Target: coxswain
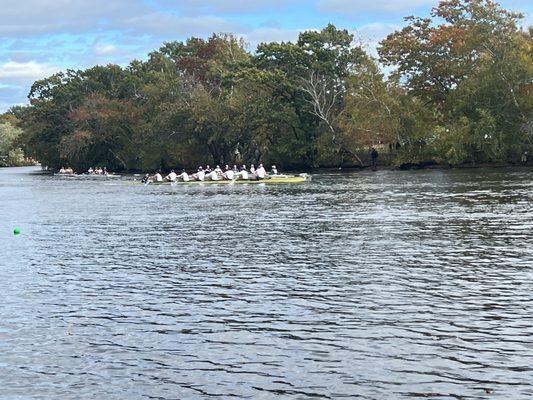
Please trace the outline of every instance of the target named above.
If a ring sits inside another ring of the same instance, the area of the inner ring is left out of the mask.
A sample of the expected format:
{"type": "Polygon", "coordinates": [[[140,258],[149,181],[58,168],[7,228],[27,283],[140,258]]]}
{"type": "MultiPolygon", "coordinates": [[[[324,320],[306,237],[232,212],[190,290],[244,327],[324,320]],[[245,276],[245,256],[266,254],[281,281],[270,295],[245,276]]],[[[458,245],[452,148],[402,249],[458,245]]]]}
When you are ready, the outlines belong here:
{"type": "Polygon", "coordinates": [[[107,176],[108,174],[107,169],[105,166],[103,169],[103,175],[107,176]]]}
{"type": "Polygon", "coordinates": [[[176,171],[172,170],[171,171],[165,178],[166,180],[171,182],[175,182],[178,176],[175,172],[176,171]]]}
{"type": "Polygon", "coordinates": [[[176,177],[183,180],[183,182],[189,182],[190,180],[190,178],[185,169],[183,169],[181,174],[176,177]]]}
{"type": "Polygon", "coordinates": [[[271,175],[278,175],[278,171],[276,166],[274,165],[272,165],[271,170],[271,175]]]}
{"type": "Polygon", "coordinates": [[[238,174],[239,171],[237,165],[235,165],[234,164],[233,169],[234,174],[238,174]]]}
{"type": "Polygon", "coordinates": [[[142,177],[141,183],[145,183],[145,184],[149,182],[150,182],[150,176],[147,172],[143,178],[142,177]]]}
{"type": "Polygon", "coordinates": [[[242,165],[240,173],[239,173],[241,178],[244,180],[248,180],[249,179],[249,175],[247,169],[246,170],[246,165],[242,165]]]}
{"type": "Polygon", "coordinates": [[[225,179],[229,180],[233,180],[235,178],[235,174],[233,170],[228,167],[230,166],[225,166],[227,167],[225,172],[223,176],[225,179]]]}
{"type": "Polygon", "coordinates": [[[265,168],[264,168],[262,163],[260,163],[255,173],[255,175],[257,179],[265,179],[266,177],[266,172],[265,168]]]}
{"type": "Polygon", "coordinates": [[[157,182],[162,182],[163,180],[163,178],[159,171],[157,171],[154,176],[154,180],[157,182]]]}

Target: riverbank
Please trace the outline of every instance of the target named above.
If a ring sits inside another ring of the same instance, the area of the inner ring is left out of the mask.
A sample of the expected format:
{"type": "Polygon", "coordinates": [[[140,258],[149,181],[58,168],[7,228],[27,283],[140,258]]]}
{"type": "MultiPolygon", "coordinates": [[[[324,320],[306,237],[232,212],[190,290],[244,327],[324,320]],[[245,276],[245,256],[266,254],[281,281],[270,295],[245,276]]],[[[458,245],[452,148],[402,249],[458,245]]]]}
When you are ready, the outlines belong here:
{"type": "MultiPolygon", "coordinates": [[[[380,165],[378,162],[377,170],[401,171],[416,170],[448,170],[455,169],[459,170],[464,169],[466,170],[471,169],[480,169],[485,168],[490,169],[513,168],[533,168],[533,161],[530,161],[525,164],[519,163],[513,163],[509,162],[505,163],[491,163],[461,164],[457,165],[445,164],[441,164],[429,162],[425,163],[406,163],[398,166],[386,165],[380,165]]],[[[372,169],[371,165],[360,166],[354,165],[356,166],[319,168],[309,169],[309,172],[317,172],[326,171],[330,172],[337,171],[353,172],[362,171],[367,171],[372,169]]]]}

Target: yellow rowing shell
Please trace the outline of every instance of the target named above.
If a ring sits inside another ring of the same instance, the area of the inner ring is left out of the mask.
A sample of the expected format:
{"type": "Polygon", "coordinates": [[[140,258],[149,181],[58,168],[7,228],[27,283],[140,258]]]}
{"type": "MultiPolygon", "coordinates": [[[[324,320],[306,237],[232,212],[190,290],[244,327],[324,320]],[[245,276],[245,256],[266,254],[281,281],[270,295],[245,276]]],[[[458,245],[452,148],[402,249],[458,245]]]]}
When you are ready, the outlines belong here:
{"type": "Polygon", "coordinates": [[[185,182],[181,181],[173,182],[154,182],[149,185],[165,185],[200,184],[288,184],[301,183],[306,182],[310,180],[310,176],[303,176],[274,177],[265,179],[255,180],[223,180],[213,181],[209,180],[201,181],[192,181],[185,182]]]}

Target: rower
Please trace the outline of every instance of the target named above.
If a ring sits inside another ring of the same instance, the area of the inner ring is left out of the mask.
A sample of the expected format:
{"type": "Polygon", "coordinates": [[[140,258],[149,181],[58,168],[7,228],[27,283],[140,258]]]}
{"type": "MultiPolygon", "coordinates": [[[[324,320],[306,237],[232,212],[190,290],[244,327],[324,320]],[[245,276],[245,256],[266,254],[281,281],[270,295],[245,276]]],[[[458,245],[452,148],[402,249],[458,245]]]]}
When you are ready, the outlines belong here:
{"type": "Polygon", "coordinates": [[[240,173],[240,177],[245,180],[248,180],[249,178],[248,172],[246,168],[246,165],[242,165],[240,173]]]}
{"type": "Polygon", "coordinates": [[[141,183],[145,183],[145,184],[149,182],[150,181],[150,177],[148,173],[147,172],[143,178],[142,177],[141,183]]]}
{"type": "Polygon", "coordinates": [[[167,180],[171,182],[175,182],[178,177],[174,170],[170,170],[172,171],[164,178],[167,180]]]}
{"type": "Polygon", "coordinates": [[[212,170],[208,175],[210,180],[215,181],[221,180],[220,179],[220,177],[216,170],[212,170]]]}
{"type": "Polygon", "coordinates": [[[163,178],[159,171],[157,171],[154,176],[154,180],[157,182],[162,182],[163,180],[163,178]]]}
{"type": "Polygon", "coordinates": [[[190,181],[190,177],[189,176],[185,170],[186,169],[183,169],[181,174],[176,177],[179,178],[186,182],[190,181]]]}
{"type": "Polygon", "coordinates": [[[271,170],[271,175],[278,175],[278,171],[276,166],[274,165],[272,165],[271,170]]]}
{"type": "Polygon", "coordinates": [[[209,165],[207,165],[205,171],[206,174],[208,174],[212,172],[212,171],[209,165]]]}
{"type": "Polygon", "coordinates": [[[198,180],[199,181],[204,181],[205,177],[205,171],[204,171],[202,166],[201,165],[198,169],[197,173],[193,175],[193,178],[198,180]]]}
{"type": "Polygon", "coordinates": [[[266,172],[265,168],[264,168],[262,163],[260,163],[255,173],[257,179],[265,179],[266,177],[266,172]]]}
{"type": "Polygon", "coordinates": [[[225,166],[227,167],[225,172],[223,176],[225,179],[229,180],[233,180],[235,178],[235,174],[233,170],[228,167],[230,166],[225,166]]]}
{"type": "Polygon", "coordinates": [[[238,174],[239,171],[237,165],[235,165],[234,164],[233,169],[234,174],[238,174]]]}
{"type": "Polygon", "coordinates": [[[66,174],[66,169],[63,167],[61,167],[60,171],[59,169],[59,174],[66,174]]]}
{"type": "Polygon", "coordinates": [[[107,176],[108,174],[107,169],[105,166],[103,169],[103,175],[107,176]]]}
{"type": "Polygon", "coordinates": [[[87,174],[93,174],[94,170],[92,167],[90,167],[87,172],[89,173],[87,174]]]}
{"type": "Polygon", "coordinates": [[[214,171],[218,173],[221,177],[223,174],[223,172],[219,165],[217,165],[214,171]]]}
{"type": "Polygon", "coordinates": [[[254,164],[251,164],[250,169],[250,173],[253,175],[255,175],[256,171],[254,164]]]}

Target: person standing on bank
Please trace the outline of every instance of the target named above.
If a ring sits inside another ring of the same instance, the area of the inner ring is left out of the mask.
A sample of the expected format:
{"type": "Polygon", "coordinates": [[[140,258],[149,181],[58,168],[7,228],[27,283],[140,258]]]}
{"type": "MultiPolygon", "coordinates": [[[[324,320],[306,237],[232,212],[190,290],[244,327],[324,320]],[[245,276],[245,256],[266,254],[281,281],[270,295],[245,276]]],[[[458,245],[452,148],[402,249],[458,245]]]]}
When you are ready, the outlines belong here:
{"type": "Polygon", "coordinates": [[[378,170],[377,169],[377,163],[378,155],[379,155],[377,151],[373,146],[371,150],[372,169],[374,171],[378,170]]]}

